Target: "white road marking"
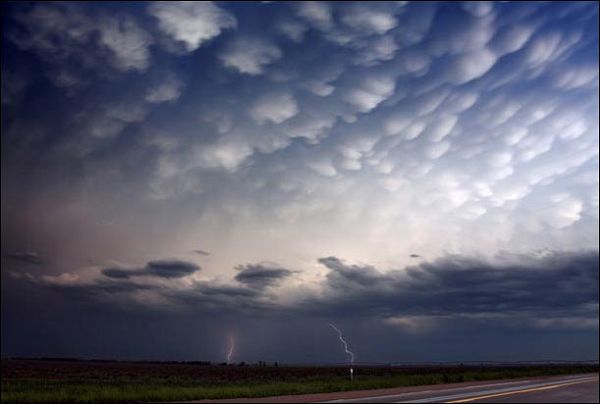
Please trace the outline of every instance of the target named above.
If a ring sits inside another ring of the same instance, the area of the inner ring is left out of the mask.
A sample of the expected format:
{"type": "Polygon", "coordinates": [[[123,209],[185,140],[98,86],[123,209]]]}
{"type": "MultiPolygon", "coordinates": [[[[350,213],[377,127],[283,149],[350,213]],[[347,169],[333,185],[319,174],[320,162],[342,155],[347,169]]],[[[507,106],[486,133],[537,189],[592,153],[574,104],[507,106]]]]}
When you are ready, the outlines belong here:
{"type": "Polygon", "coordinates": [[[403,396],[407,396],[416,395],[435,392],[460,390],[471,389],[475,389],[485,387],[490,387],[513,384],[517,384],[521,383],[530,382],[530,380],[522,380],[510,382],[505,382],[489,384],[462,387],[458,387],[440,390],[422,390],[411,392],[377,396],[371,396],[362,398],[350,399],[339,399],[322,402],[327,403],[346,402],[344,403],[359,402],[365,399],[378,399],[395,398],[403,396]]]}
{"type": "Polygon", "coordinates": [[[525,385],[513,387],[509,387],[501,389],[497,389],[473,392],[451,395],[439,396],[407,401],[396,401],[399,403],[421,403],[428,402],[445,401],[491,394],[510,392],[514,392],[525,389],[555,385],[569,384],[575,381],[585,381],[598,379],[595,377],[586,377],[582,378],[578,378],[564,379],[557,381],[525,385]]]}
{"type": "Polygon", "coordinates": [[[515,391],[525,388],[541,387],[558,384],[566,384],[575,381],[593,380],[598,378],[595,376],[586,376],[582,377],[577,375],[565,377],[557,380],[540,383],[528,384],[534,382],[528,379],[524,380],[511,381],[471,386],[450,388],[441,390],[425,390],[395,394],[347,399],[340,399],[328,401],[324,401],[324,403],[341,403],[364,402],[370,400],[387,400],[384,402],[410,403],[442,401],[471,397],[482,395],[515,391]],[[433,393],[449,393],[457,390],[461,391],[470,390],[478,390],[468,392],[432,397],[403,401],[396,401],[410,398],[412,396],[433,393]],[[511,385],[519,385],[503,388],[480,391],[483,388],[487,388],[501,386],[508,386],[511,385]]]}

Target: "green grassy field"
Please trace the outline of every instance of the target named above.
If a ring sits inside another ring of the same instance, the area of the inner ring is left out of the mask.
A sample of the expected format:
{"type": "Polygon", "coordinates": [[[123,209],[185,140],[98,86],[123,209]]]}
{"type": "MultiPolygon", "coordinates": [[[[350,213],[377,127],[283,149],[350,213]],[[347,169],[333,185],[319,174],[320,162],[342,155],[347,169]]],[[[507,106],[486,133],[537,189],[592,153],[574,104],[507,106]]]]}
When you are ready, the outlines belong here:
{"type": "MultiPolygon", "coordinates": [[[[116,402],[169,401],[247,397],[261,397],[277,395],[316,393],[396,387],[510,378],[594,372],[598,371],[598,365],[584,366],[524,366],[503,368],[499,367],[441,367],[422,369],[383,368],[380,373],[377,368],[364,369],[365,376],[359,375],[352,383],[342,372],[348,369],[340,368],[340,372],[324,372],[330,374],[320,375],[320,367],[293,368],[281,367],[268,371],[272,381],[260,374],[262,368],[247,366],[244,371],[241,382],[232,377],[230,381],[223,381],[221,377],[214,378],[203,376],[196,379],[177,375],[176,367],[169,369],[169,375],[160,377],[143,377],[146,372],[140,371],[141,377],[120,374],[102,368],[96,371],[90,368],[87,375],[78,373],[74,376],[52,380],[50,375],[46,378],[31,378],[25,373],[5,377],[3,372],[1,387],[1,402],[116,402]],[[258,376],[253,380],[253,371],[258,376]]],[[[210,375],[211,371],[223,373],[223,368],[211,366],[203,369],[205,375],[210,375]]]]}

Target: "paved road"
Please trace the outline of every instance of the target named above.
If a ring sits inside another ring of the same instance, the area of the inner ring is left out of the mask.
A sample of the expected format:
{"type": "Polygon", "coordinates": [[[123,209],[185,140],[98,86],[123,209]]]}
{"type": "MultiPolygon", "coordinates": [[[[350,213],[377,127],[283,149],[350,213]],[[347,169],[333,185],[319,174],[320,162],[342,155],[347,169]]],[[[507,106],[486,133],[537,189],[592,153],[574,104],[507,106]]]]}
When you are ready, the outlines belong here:
{"type": "Polygon", "coordinates": [[[563,403],[567,402],[580,403],[599,403],[599,388],[598,375],[573,376],[554,378],[547,380],[527,380],[500,382],[466,387],[459,387],[440,389],[425,389],[418,391],[389,395],[366,397],[351,399],[342,399],[326,401],[332,403],[389,403],[446,402],[451,403],[508,402],[531,403],[563,403]]]}
{"type": "Polygon", "coordinates": [[[203,400],[194,402],[203,403],[299,403],[308,402],[341,403],[442,402],[460,403],[497,402],[543,403],[599,403],[599,390],[598,373],[571,376],[545,376],[522,379],[487,381],[421,386],[405,387],[386,389],[300,395],[292,395],[272,397],[219,400],[203,400]]]}

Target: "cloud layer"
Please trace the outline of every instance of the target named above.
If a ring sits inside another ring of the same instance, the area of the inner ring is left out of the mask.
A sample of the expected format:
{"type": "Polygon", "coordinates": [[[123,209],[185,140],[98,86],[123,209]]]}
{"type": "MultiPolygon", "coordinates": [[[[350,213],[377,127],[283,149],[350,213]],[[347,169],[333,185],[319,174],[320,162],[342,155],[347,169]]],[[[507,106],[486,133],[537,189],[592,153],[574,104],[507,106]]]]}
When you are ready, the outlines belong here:
{"type": "MultiPolygon", "coordinates": [[[[223,322],[215,331],[246,321],[265,321],[264,333],[289,332],[276,326],[288,312],[309,328],[333,317],[369,323],[381,338],[461,334],[483,335],[495,323],[503,335],[522,327],[524,334],[576,330],[581,342],[597,334],[598,177],[598,4],[591,2],[535,3],[456,3],[380,2],[373,4],[318,2],[296,3],[151,2],[120,5],[10,2],[2,5],[2,277],[17,286],[3,293],[3,300],[20,302],[19,292],[35,290],[47,300],[3,305],[3,330],[26,329],[30,321],[10,307],[22,307],[46,325],[55,314],[33,308],[59,306],[56,313],[76,309],[63,302],[72,297],[84,309],[128,317],[122,309],[159,317],[166,310],[183,319],[195,310],[223,322]]],[[[549,336],[538,345],[551,354],[555,340],[549,336]]],[[[303,344],[321,336],[303,330],[303,344]]],[[[497,351],[509,355],[513,348],[508,342],[497,351]]],[[[2,337],[7,339],[18,344],[17,331],[2,337]]],[[[55,329],[56,342],[68,338],[55,329]]]]}
{"type": "Polygon", "coordinates": [[[134,276],[147,276],[163,278],[167,279],[184,277],[190,275],[195,272],[200,270],[200,267],[192,263],[188,262],[173,260],[161,260],[157,261],[151,261],[143,268],[138,269],[134,268],[106,268],[101,271],[104,276],[115,279],[128,279],[134,276]]]}

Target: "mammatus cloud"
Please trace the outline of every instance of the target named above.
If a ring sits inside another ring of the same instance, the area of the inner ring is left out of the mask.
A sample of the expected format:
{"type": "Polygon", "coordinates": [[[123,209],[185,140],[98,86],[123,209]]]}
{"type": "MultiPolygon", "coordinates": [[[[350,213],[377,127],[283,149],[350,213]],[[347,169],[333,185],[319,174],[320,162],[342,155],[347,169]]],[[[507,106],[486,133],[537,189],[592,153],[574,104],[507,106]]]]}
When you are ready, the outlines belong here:
{"type": "Polygon", "coordinates": [[[360,31],[366,34],[383,34],[397,26],[397,21],[391,13],[382,10],[378,10],[365,7],[356,6],[347,10],[341,17],[342,22],[355,30],[360,31]]]}
{"type": "Polygon", "coordinates": [[[450,82],[456,85],[460,85],[481,77],[493,67],[497,59],[494,53],[485,48],[474,51],[458,56],[453,62],[448,72],[450,82]]]}
{"type": "Polygon", "coordinates": [[[310,2],[303,2],[298,4],[298,8],[297,12],[299,16],[305,19],[315,26],[322,29],[326,29],[330,27],[332,23],[332,12],[330,7],[328,3],[324,2],[316,1],[312,1],[310,2]]]}
{"type": "Polygon", "coordinates": [[[235,16],[229,13],[212,2],[199,2],[201,3],[182,1],[160,1],[152,2],[148,7],[148,11],[152,16],[156,18],[159,28],[166,34],[175,40],[183,44],[187,52],[192,52],[201,46],[206,42],[220,35],[222,31],[237,27],[237,21],[235,16]]]}
{"type": "Polygon", "coordinates": [[[3,67],[1,73],[1,103],[4,105],[11,105],[18,101],[27,87],[28,83],[24,76],[15,70],[8,70],[3,67]]]}
{"type": "Polygon", "coordinates": [[[496,34],[491,44],[493,51],[498,54],[503,55],[518,51],[527,43],[534,31],[532,27],[525,25],[518,24],[505,27],[496,34]]]}
{"type": "MultiPolygon", "coordinates": [[[[36,324],[56,324],[49,309],[67,298],[101,310],[159,315],[160,310],[199,314],[233,324],[292,313],[320,324],[332,320],[346,331],[356,317],[376,323],[377,335],[451,334],[458,327],[474,336],[499,327],[497,336],[520,329],[542,335],[549,353],[559,344],[540,330],[578,330],[577,345],[595,333],[593,287],[578,280],[595,277],[583,259],[598,247],[598,5],[592,2],[511,3],[383,2],[370,5],[327,2],[238,4],[230,3],[134,3],[118,9],[102,3],[6,3],[2,3],[2,234],[3,276],[24,289],[5,287],[2,299],[39,296],[36,324]],[[190,257],[200,239],[210,253],[199,270],[193,262],[149,261],[149,257],[190,257]],[[499,251],[511,251],[514,263],[497,260],[499,251]],[[553,302],[546,279],[553,279],[555,296],[565,307],[553,302]],[[37,265],[28,251],[44,252],[43,263],[37,265]],[[551,259],[530,252],[552,250],[551,259]],[[127,262],[135,265],[97,265],[108,262],[127,262]]],[[[3,314],[3,335],[15,336],[30,317],[3,314]]],[[[58,329],[53,340],[62,341],[68,336],[58,329]]],[[[275,334],[277,319],[264,329],[275,334]]],[[[502,356],[514,348],[503,342],[502,356]]]]}
{"type": "Polygon", "coordinates": [[[387,98],[393,94],[395,87],[395,83],[393,77],[379,76],[381,77],[375,76],[371,77],[366,77],[358,88],[353,88],[349,90],[346,99],[348,102],[357,108],[359,112],[369,112],[387,98]]]}
{"type": "Polygon", "coordinates": [[[155,103],[172,102],[178,99],[180,95],[182,90],[183,84],[181,80],[174,76],[167,76],[164,80],[154,87],[150,88],[146,93],[145,100],[151,103],[155,103]]]}
{"type": "Polygon", "coordinates": [[[100,42],[114,53],[114,60],[113,64],[119,69],[124,70],[145,70],[148,66],[150,62],[150,55],[149,46],[152,41],[149,35],[145,31],[138,27],[134,20],[128,19],[119,20],[115,18],[108,18],[101,22],[99,29],[102,34],[100,42]]]}
{"type": "Polygon", "coordinates": [[[250,114],[255,121],[260,124],[271,122],[275,124],[279,124],[293,117],[299,112],[297,104],[293,97],[289,94],[275,94],[264,96],[258,99],[251,109],[250,114]]]}
{"type": "Polygon", "coordinates": [[[40,3],[15,13],[12,17],[20,22],[26,31],[21,32],[14,31],[9,38],[21,49],[34,52],[57,69],[58,73],[53,80],[55,84],[64,87],[75,85],[85,79],[77,74],[77,68],[95,71],[107,65],[121,71],[145,71],[150,63],[151,57],[149,48],[153,41],[152,37],[131,17],[124,15],[110,15],[105,13],[91,14],[85,8],[75,4],[63,5],[47,3],[40,3]],[[96,52],[88,52],[92,48],[96,52]],[[73,65],[70,69],[68,63],[73,65]]]}
{"type": "Polygon", "coordinates": [[[290,20],[286,19],[280,21],[277,26],[279,31],[284,35],[294,42],[303,42],[305,34],[308,28],[305,25],[298,21],[290,20]]]}
{"type": "Polygon", "coordinates": [[[236,39],[227,46],[221,53],[219,57],[224,66],[232,68],[243,74],[254,75],[262,74],[267,66],[282,57],[282,52],[276,45],[268,40],[260,38],[246,38],[242,37],[236,39]]]}

